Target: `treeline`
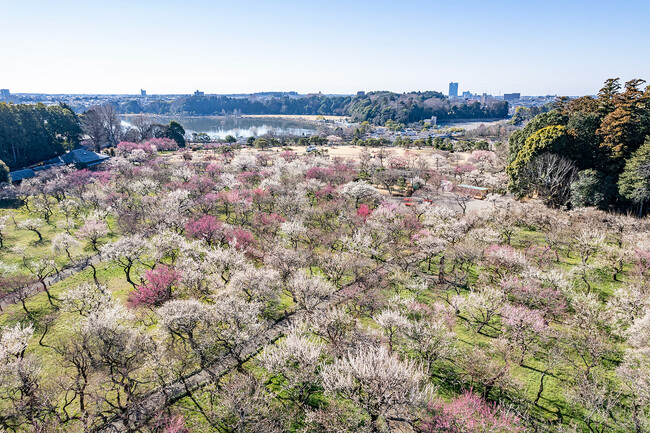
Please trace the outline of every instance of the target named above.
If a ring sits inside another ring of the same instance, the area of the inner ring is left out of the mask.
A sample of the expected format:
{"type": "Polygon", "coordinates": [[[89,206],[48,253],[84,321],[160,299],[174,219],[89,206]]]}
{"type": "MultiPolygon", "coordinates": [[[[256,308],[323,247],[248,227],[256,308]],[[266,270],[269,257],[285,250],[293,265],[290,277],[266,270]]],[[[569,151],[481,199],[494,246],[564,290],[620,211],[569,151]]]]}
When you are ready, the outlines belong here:
{"type": "Polygon", "coordinates": [[[553,110],[537,115],[522,129],[513,133],[510,139],[508,174],[510,179],[509,189],[519,196],[538,196],[551,205],[593,206],[603,208],[637,204],[641,213],[644,203],[650,201],[650,143],[650,86],[642,90],[645,80],[635,79],[627,82],[623,90],[618,78],[607,80],[596,97],[587,96],[575,99],[561,98],[554,104],[553,110]]]}
{"type": "Polygon", "coordinates": [[[181,97],[173,101],[167,102],[158,101],[142,106],[136,99],[120,105],[120,112],[125,113],[148,113],[165,115],[174,114],[196,115],[269,114],[304,115],[347,115],[347,108],[353,98],[349,96],[329,96],[315,95],[297,98],[288,96],[276,97],[266,99],[250,98],[239,98],[210,95],[206,96],[193,96],[181,97]]]}
{"type": "Polygon", "coordinates": [[[72,148],[78,145],[82,132],[79,120],[72,109],[64,104],[48,107],[41,103],[34,105],[19,105],[0,103],[0,159],[13,169],[40,162],[64,153],[66,149],[72,148]]]}
{"type": "Polygon", "coordinates": [[[508,103],[503,101],[482,105],[478,102],[454,104],[449,101],[439,92],[430,91],[399,94],[391,92],[373,92],[351,96],[333,96],[313,95],[299,98],[286,96],[265,99],[251,98],[237,98],[222,96],[194,96],[182,97],[170,102],[157,101],[143,106],[136,99],[119,105],[119,111],[123,113],[146,113],[166,115],[238,115],[275,114],[298,115],[333,115],[350,116],[356,121],[366,121],[383,126],[388,120],[407,124],[437,116],[439,120],[507,118],[508,114],[508,103]]]}
{"type": "Polygon", "coordinates": [[[470,104],[461,103],[457,104],[449,101],[439,92],[430,91],[428,92],[413,92],[405,94],[399,94],[391,92],[373,92],[363,95],[356,96],[352,101],[348,110],[349,114],[354,120],[362,122],[366,121],[376,124],[383,125],[389,120],[406,124],[436,117],[440,120],[469,119],[481,119],[504,118],[508,117],[508,104],[505,100],[482,105],[478,101],[470,104]]]}

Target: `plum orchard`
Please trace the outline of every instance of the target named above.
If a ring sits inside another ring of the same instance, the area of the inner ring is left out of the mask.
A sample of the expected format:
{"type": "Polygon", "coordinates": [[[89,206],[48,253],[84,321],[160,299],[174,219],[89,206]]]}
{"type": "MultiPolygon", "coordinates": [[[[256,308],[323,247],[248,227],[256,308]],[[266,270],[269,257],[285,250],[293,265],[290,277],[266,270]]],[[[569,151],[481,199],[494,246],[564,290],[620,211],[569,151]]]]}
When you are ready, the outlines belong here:
{"type": "Polygon", "coordinates": [[[2,311],[0,335],[0,426],[7,431],[85,431],[109,429],[167,431],[372,431],[395,430],[456,431],[649,430],[650,374],[650,234],[647,222],[584,208],[567,212],[501,198],[478,213],[461,213],[436,201],[444,180],[464,180],[498,189],[503,183],[502,162],[490,151],[476,151],[466,163],[438,154],[434,160],[409,154],[398,158],[383,150],[379,159],[364,151],[357,162],[283,153],[200,153],[158,155],[146,148],[125,143],[105,170],[93,172],[56,169],[22,184],[15,194],[25,202],[21,210],[5,210],[0,218],[2,311]],[[417,182],[433,201],[406,207],[376,188],[394,189],[400,183],[417,182]]]}

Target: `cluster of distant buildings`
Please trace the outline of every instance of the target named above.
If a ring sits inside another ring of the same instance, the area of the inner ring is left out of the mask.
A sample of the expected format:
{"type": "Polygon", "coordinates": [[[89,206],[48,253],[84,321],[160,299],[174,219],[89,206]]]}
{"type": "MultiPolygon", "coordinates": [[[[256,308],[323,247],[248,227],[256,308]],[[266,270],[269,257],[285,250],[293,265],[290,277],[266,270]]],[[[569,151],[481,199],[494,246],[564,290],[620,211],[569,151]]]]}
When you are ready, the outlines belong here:
{"type": "Polygon", "coordinates": [[[522,96],[520,92],[506,93],[501,96],[495,96],[484,93],[480,94],[475,94],[469,91],[464,91],[459,95],[459,82],[449,82],[449,88],[448,95],[451,100],[458,99],[466,102],[473,101],[478,101],[482,104],[485,104],[491,100],[498,101],[502,100],[511,103],[512,112],[515,106],[531,107],[544,105],[555,100],[556,96],[554,95],[536,96],[522,96]]]}
{"type": "Polygon", "coordinates": [[[115,104],[119,104],[136,99],[141,103],[148,103],[156,101],[172,101],[183,95],[148,95],[146,90],[141,89],[139,95],[101,94],[51,94],[29,93],[12,93],[7,89],[0,89],[0,101],[7,102],[12,102],[18,104],[31,104],[42,103],[46,105],[56,105],[61,103],[65,103],[71,107],[77,112],[82,112],[95,105],[101,105],[109,103],[115,104]]]}

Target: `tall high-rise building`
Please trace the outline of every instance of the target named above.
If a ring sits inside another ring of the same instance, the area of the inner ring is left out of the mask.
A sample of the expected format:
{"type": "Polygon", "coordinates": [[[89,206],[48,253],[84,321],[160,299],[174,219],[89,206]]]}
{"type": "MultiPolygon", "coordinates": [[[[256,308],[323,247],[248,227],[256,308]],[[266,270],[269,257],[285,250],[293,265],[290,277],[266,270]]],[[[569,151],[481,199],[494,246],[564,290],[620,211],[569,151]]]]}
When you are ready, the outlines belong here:
{"type": "Polygon", "coordinates": [[[194,92],[194,96],[201,97],[205,96],[204,95],[204,92],[202,91],[197,90],[194,92]]]}
{"type": "Polygon", "coordinates": [[[143,97],[147,96],[146,90],[142,89],[141,90],[141,96],[143,97]]]}
{"type": "Polygon", "coordinates": [[[480,102],[482,106],[486,104],[487,97],[487,93],[482,93],[480,102]]]}
{"type": "Polygon", "coordinates": [[[8,98],[10,97],[10,93],[9,89],[0,89],[0,97],[3,98],[8,98]]]}
{"type": "Polygon", "coordinates": [[[458,83],[456,82],[450,82],[449,87],[449,97],[454,96],[454,97],[458,96],[458,83]]]}

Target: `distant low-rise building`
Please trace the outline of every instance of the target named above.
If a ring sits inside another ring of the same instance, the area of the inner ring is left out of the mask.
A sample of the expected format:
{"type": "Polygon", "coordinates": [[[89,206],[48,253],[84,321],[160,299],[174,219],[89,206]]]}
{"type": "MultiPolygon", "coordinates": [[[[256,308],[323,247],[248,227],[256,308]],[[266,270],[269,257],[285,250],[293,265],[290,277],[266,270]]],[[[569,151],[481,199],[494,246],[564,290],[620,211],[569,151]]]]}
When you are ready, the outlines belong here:
{"type": "Polygon", "coordinates": [[[9,89],[0,89],[0,97],[3,98],[9,98],[11,95],[9,89]]]}
{"type": "Polygon", "coordinates": [[[517,100],[521,98],[521,94],[519,93],[511,93],[507,94],[504,94],[503,99],[504,97],[504,101],[513,101],[517,100]]]}
{"type": "Polygon", "coordinates": [[[196,90],[194,93],[194,96],[201,97],[203,97],[205,95],[203,91],[196,90]]]}

